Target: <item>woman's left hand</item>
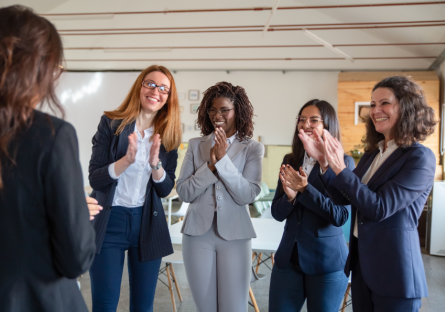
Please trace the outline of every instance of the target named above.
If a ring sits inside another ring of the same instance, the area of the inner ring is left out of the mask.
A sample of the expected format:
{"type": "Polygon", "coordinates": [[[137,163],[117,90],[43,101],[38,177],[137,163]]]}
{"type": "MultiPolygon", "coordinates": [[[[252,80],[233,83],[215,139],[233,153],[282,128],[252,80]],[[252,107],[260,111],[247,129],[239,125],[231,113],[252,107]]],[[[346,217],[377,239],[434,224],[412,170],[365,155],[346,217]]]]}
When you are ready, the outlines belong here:
{"type": "Polygon", "coordinates": [[[93,220],[95,215],[99,214],[100,212],[103,208],[99,205],[97,200],[91,197],[86,197],[86,201],[88,206],[90,216],[90,220],[93,220]]]}
{"type": "Polygon", "coordinates": [[[327,130],[324,130],[324,145],[326,157],[330,167],[335,173],[337,176],[343,169],[347,168],[344,162],[344,150],[340,142],[336,138],[334,139],[327,130]]]}
{"type": "Polygon", "coordinates": [[[159,134],[156,134],[153,138],[153,142],[150,150],[149,165],[153,167],[157,166],[157,165],[159,161],[159,154],[161,143],[161,139],[159,134]]]}
{"type": "Polygon", "coordinates": [[[215,141],[214,150],[216,158],[218,161],[223,158],[226,154],[226,150],[228,146],[226,134],[224,130],[220,128],[216,128],[215,131],[215,141]]]}
{"type": "Polygon", "coordinates": [[[290,165],[286,165],[282,171],[283,171],[285,179],[289,182],[292,189],[301,193],[305,191],[308,184],[307,177],[308,179],[308,177],[305,171],[300,166],[299,172],[294,170],[290,165]]]}

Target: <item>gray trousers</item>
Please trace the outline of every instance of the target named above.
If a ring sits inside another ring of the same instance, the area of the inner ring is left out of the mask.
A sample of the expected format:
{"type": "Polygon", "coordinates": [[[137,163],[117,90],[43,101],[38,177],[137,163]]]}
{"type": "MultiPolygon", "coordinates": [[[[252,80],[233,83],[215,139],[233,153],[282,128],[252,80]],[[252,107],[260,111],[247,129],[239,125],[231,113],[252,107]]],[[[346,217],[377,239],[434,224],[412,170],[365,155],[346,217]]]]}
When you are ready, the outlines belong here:
{"type": "Polygon", "coordinates": [[[183,259],[188,281],[198,312],[246,312],[247,310],[251,273],[251,258],[252,254],[251,245],[251,239],[231,240],[230,242],[220,237],[217,231],[216,213],[213,224],[205,234],[198,236],[183,235],[182,246],[183,259]]]}

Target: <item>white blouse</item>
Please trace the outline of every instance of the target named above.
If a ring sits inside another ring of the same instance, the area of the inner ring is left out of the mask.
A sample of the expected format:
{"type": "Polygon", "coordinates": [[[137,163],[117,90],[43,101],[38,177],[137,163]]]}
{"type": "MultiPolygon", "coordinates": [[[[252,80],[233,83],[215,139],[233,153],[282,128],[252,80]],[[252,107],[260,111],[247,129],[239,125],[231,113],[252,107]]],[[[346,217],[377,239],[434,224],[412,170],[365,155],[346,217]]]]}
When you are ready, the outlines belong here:
{"type": "MultiPolygon", "coordinates": [[[[121,206],[129,208],[133,208],[143,206],[145,201],[146,187],[151,175],[152,170],[149,164],[150,150],[153,142],[149,140],[154,131],[154,127],[144,130],[144,138],[135,126],[134,130],[137,134],[137,143],[138,147],[134,163],[129,166],[121,175],[117,176],[115,172],[115,163],[110,164],[108,168],[108,172],[113,179],[118,179],[118,182],[112,204],[114,206],[121,206]]],[[[156,183],[164,182],[166,175],[165,169],[163,176],[159,181],[152,179],[156,183]]]]}
{"type": "MultiPolygon", "coordinates": [[[[384,147],[384,140],[383,140],[378,143],[378,144],[380,152],[376,156],[371,165],[366,172],[362,178],[361,182],[364,184],[367,184],[374,174],[387,159],[398,147],[395,142],[396,141],[392,140],[388,142],[388,146],[384,152],[383,153],[384,147]]],[[[357,219],[358,214],[356,214],[353,235],[358,238],[358,234],[357,219]]]]}

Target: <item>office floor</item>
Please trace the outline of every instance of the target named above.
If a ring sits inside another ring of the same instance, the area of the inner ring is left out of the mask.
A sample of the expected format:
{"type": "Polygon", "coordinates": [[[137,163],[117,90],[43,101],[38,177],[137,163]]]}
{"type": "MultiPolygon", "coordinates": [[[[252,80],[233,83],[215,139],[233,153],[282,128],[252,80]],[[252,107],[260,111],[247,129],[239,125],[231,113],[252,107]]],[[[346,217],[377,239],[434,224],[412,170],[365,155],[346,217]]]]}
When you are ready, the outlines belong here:
{"type": "MultiPolygon", "coordinates": [[[[429,292],[429,297],[422,299],[422,305],[421,312],[437,312],[445,310],[445,257],[429,256],[426,251],[423,251],[423,258],[428,286],[429,292]]],[[[175,264],[174,268],[183,299],[180,303],[175,290],[174,293],[178,312],[192,312],[196,311],[189,286],[187,282],[184,266],[180,264],[175,264]]],[[[260,265],[259,273],[267,275],[267,277],[252,284],[252,290],[255,296],[260,312],[268,312],[268,297],[270,277],[270,270],[264,265],[260,265]]],[[[154,312],[173,312],[171,299],[169,290],[162,282],[158,281],[155,298],[154,307],[154,312]]],[[[129,296],[128,275],[127,270],[125,265],[122,282],[120,299],[117,312],[125,312],[129,311],[129,296]]],[[[91,312],[91,293],[89,276],[87,272],[81,278],[81,291],[84,297],[88,307],[91,312]]],[[[174,250],[181,250],[182,245],[174,245],[174,250]]],[[[169,283],[164,275],[159,278],[166,283],[169,283]]],[[[179,209],[179,205],[174,205],[173,211],[179,209]]],[[[254,311],[253,307],[249,305],[248,311],[254,311]]],[[[349,307],[345,310],[349,312],[353,309],[349,307]]],[[[266,264],[271,267],[270,259],[266,264]]],[[[307,312],[306,307],[303,307],[303,312],[307,312]]]]}

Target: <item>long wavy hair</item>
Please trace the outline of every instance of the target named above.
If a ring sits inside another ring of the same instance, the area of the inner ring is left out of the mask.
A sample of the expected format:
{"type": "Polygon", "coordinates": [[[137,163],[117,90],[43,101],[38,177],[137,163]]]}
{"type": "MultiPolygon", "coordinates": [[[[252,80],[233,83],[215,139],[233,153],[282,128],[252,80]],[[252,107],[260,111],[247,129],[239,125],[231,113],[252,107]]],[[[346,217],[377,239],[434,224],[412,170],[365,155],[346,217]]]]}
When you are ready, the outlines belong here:
{"type": "Polygon", "coordinates": [[[0,9],[0,189],[3,189],[2,168],[7,162],[15,164],[14,153],[9,150],[10,144],[21,130],[30,126],[34,109],[37,105],[47,103],[52,111],[64,116],[64,112],[56,96],[54,83],[59,77],[63,70],[63,48],[61,39],[54,25],[44,18],[34,14],[32,10],[23,6],[16,5],[0,9]]]}
{"type": "MultiPolygon", "coordinates": [[[[379,88],[385,88],[389,89],[393,92],[399,103],[400,107],[400,116],[395,126],[394,137],[395,143],[400,147],[404,148],[409,147],[415,142],[423,141],[434,132],[437,122],[434,111],[428,104],[424,93],[421,87],[414,82],[409,77],[403,76],[393,76],[384,79],[375,85],[372,92],[379,88]]],[[[366,135],[364,140],[362,141],[365,145],[365,152],[371,152],[378,148],[378,142],[385,139],[383,134],[376,131],[375,126],[371,118],[369,116],[366,121],[366,135]]]]}
{"type": "Polygon", "coordinates": [[[201,130],[201,134],[205,136],[211,134],[214,130],[214,128],[207,111],[213,104],[213,100],[220,97],[227,98],[234,104],[235,110],[235,124],[237,132],[236,137],[240,142],[252,138],[253,134],[254,126],[253,118],[254,114],[253,106],[248,97],[244,88],[240,86],[234,86],[228,82],[220,82],[204,91],[204,96],[198,109],[198,115],[197,122],[201,130]]]}
{"type": "Polygon", "coordinates": [[[111,119],[116,120],[122,120],[115,134],[118,135],[122,132],[126,125],[130,124],[135,121],[141,110],[140,94],[144,78],[150,73],[156,71],[160,72],[166,75],[171,84],[170,91],[166,104],[158,111],[153,121],[154,131],[153,135],[160,134],[162,142],[167,152],[179,147],[182,135],[179,104],[175,82],[171,73],[165,66],[152,65],[141,72],[129,92],[122,104],[116,110],[110,111],[105,111],[104,114],[111,119]]]}
{"type": "MultiPolygon", "coordinates": [[[[300,110],[298,114],[297,119],[292,145],[292,152],[285,156],[284,163],[291,165],[294,169],[294,170],[298,171],[303,162],[305,152],[303,143],[302,142],[298,135],[299,134],[298,125],[298,116],[300,116],[305,108],[309,106],[314,106],[318,108],[320,112],[321,118],[323,121],[324,129],[328,130],[331,135],[341,141],[340,128],[336,112],[332,105],[326,101],[317,99],[313,99],[304,104],[300,110]]],[[[281,186],[278,191],[284,193],[282,186],[281,186]]]]}

